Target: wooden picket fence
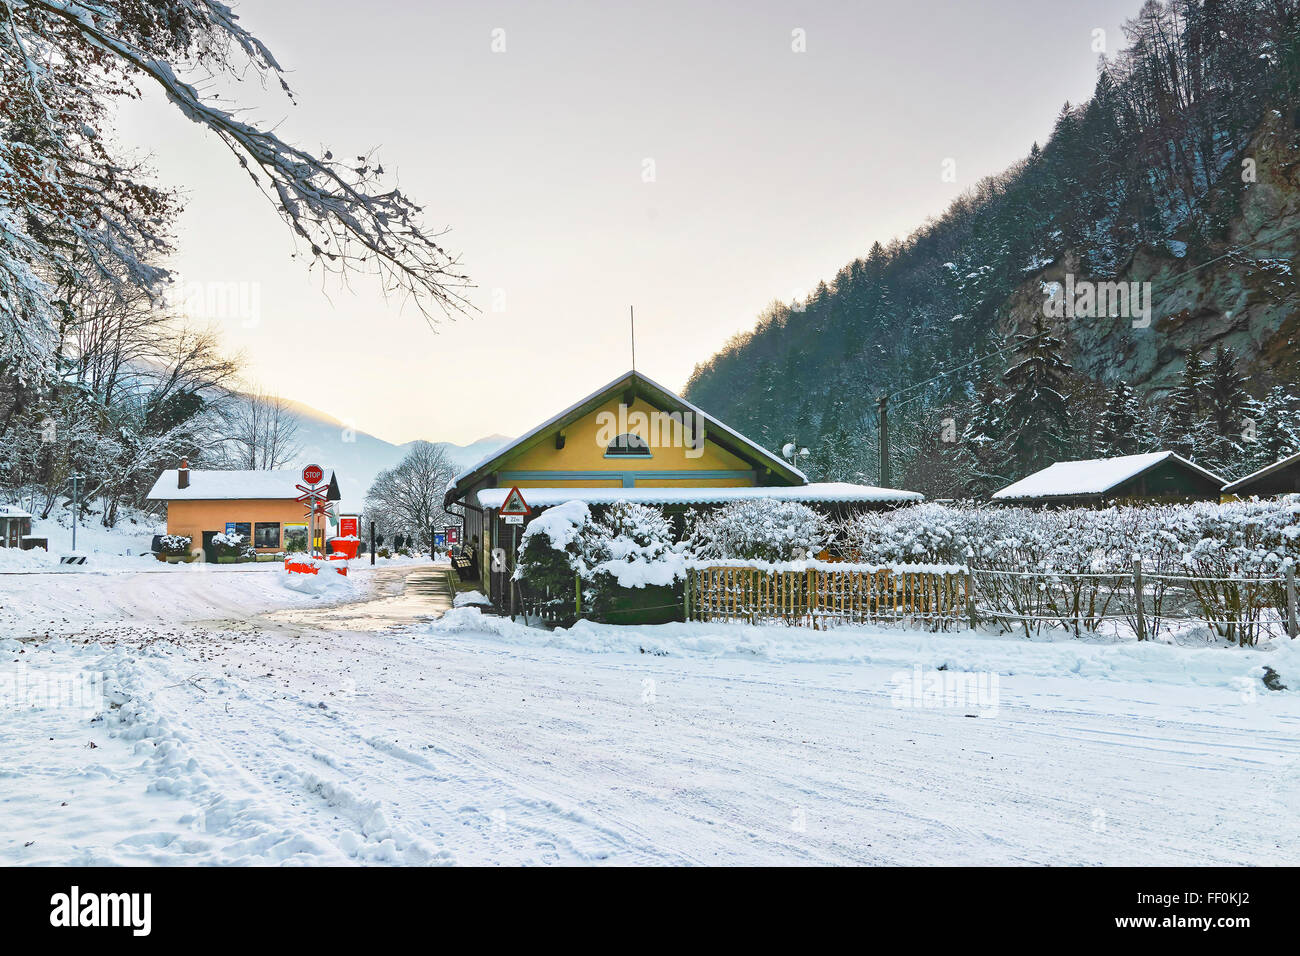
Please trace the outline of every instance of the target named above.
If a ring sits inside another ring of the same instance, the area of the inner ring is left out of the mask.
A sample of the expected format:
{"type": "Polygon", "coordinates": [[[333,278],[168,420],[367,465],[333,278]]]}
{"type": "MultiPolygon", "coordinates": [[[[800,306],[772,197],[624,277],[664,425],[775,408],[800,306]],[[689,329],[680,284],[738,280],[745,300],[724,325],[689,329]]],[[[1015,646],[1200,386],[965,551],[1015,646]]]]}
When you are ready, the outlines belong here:
{"type": "Polygon", "coordinates": [[[685,592],[687,620],[744,622],[754,624],[777,623],[821,629],[841,624],[870,623],[904,623],[946,630],[955,625],[969,624],[973,605],[970,574],[964,570],[911,572],[903,569],[820,569],[782,570],[760,567],[708,566],[688,570],[685,592]]]}

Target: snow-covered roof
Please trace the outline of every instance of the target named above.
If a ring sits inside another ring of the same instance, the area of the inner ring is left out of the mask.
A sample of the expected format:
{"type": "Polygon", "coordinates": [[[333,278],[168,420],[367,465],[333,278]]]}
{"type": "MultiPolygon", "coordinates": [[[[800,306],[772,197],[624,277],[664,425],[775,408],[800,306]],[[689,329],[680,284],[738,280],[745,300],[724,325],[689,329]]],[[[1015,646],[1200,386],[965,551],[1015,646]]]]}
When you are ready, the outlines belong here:
{"type": "MultiPolygon", "coordinates": [[[[717,504],[743,500],[772,499],[783,501],[839,503],[850,502],[900,503],[920,501],[925,497],[921,493],[840,482],[829,482],[792,486],[754,487],[693,487],[671,488],[658,487],[628,488],[538,487],[519,489],[530,507],[551,507],[570,501],[580,501],[590,504],[610,504],[621,502],[661,505],[684,504],[717,504]]],[[[506,488],[479,489],[478,497],[481,508],[499,509],[510,490],[506,488]]]]}
{"type": "Polygon", "coordinates": [[[154,500],[224,500],[247,499],[295,499],[300,493],[295,487],[301,480],[301,469],[260,470],[189,470],[189,487],[178,488],[178,469],[167,469],[162,472],[149,493],[148,498],[154,500]]]}
{"type": "Polygon", "coordinates": [[[623,383],[638,380],[656,390],[707,423],[708,427],[726,434],[779,472],[791,474],[805,483],[808,476],[788,462],[779,457],[640,372],[634,370],[622,374],[605,385],[584,397],[529,431],[494,451],[456,476],[450,488],[454,489],[467,479],[539,436],[559,426],[590,402],[614,390],[623,383]]]}
{"type": "Polygon", "coordinates": [[[15,506],[5,505],[0,505],[0,518],[29,518],[33,517],[30,513],[15,506]]]}
{"type": "Polygon", "coordinates": [[[1026,477],[994,493],[992,499],[1016,499],[1100,495],[1168,460],[1175,460],[1222,486],[1220,477],[1170,451],[1158,452],[1101,459],[1059,462],[1026,477]]]}
{"type": "Polygon", "coordinates": [[[1271,464],[1249,475],[1225,485],[1222,490],[1225,493],[1232,493],[1244,486],[1258,479],[1287,467],[1300,461],[1300,453],[1271,464]]]}

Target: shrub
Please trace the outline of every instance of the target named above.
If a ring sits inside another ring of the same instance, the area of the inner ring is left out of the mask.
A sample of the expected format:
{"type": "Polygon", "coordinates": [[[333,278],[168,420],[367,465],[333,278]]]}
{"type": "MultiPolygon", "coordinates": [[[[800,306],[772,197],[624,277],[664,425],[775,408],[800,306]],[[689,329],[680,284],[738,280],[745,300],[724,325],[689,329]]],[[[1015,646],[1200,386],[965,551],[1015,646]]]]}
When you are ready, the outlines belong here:
{"type": "MultiPolygon", "coordinates": [[[[967,564],[975,568],[980,605],[1004,614],[1069,619],[1075,632],[1094,629],[1102,615],[1136,618],[1130,582],[1134,555],[1141,557],[1145,576],[1144,599],[1150,634],[1157,632],[1168,614],[1205,619],[1220,636],[1242,644],[1258,640],[1262,612],[1268,608],[1278,621],[1285,612],[1285,588],[1253,579],[1280,576],[1287,560],[1300,561],[1300,497],[1281,500],[1053,510],[994,506],[925,504],[893,511],[858,514],[837,527],[841,549],[863,562],[907,561],[967,564]],[[1243,581],[1204,582],[1179,578],[1247,578],[1243,581]]],[[[1042,622],[1023,625],[1038,631],[1042,622]]]]}
{"type": "Polygon", "coordinates": [[[223,532],[215,534],[211,540],[218,557],[235,557],[239,555],[244,542],[243,537],[237,534],[228,534],[223,532]]]}
{"type": "Polygon", "coordinates": [[[586,504],[578,501],[571,501],[544,511],[531,521],[524,530],[519,547],[514,575],[528,590],[527,596],[539,612],[563,622],[571,622],[576,615],[577,581],[587,570],[583,541],[592,534],[590,512],[586,504]]]}
{"type": "Polygon", "coordinates": [[[594,619],[641,623],[662,619],[679,619],[677,588],[683,564],[673,549],[671,525],[660,510],[635,503],[616,503],[595,519],[585,503],[572,501],[545,511],[526,527],[520,546],[515,576],[527,590],[527,598],[535,610],[562,623],[576,618],[577,587],[581,586],[584,615],[594,619]]]}
{"type": "Polygon", "coordinates": [[[660,510],[640,504],[621,502],[610,506],[600,518],[588,526],[581,541],[587,572],[584,578],[584,600],[595,619],[615,623],[651,623],[682,619],[676,608],[682,602],[677,585],[683,575],[684,565],[673,549],[671,524],[660,510]]]}
{"type": "Polygon", "coordinates": [[[161,536],[159,544],[160,553],[168,556],[181,557],[188,555],[190,550],[192,539],[188,536],[167,534],[161,536]]]}
{"type": "Polygon", "coordinates": [[[802,503],[777,501],[772,499],[755,499],[730,503],[714,511],[696,516],[687,544],[692,557],[703,559],[745,559],[767,562],[779,562],[804,559],[818,553],[831,542],[832,526],[822,515],[802,503]]]}

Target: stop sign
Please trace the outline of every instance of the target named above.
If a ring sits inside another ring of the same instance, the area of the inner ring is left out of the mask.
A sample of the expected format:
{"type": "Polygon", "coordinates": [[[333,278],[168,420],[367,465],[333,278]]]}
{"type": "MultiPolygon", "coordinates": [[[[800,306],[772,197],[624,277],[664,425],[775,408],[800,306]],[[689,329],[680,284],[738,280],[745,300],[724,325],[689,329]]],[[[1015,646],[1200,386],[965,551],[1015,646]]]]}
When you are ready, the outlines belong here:
{"type": "Polygon", "coordinates": [[[320,483],[323,479],[324,474],[322,467],[316,464],[309,464],[302,469],[302,478],[305,483],[309,485],[315,485],[320,483]]]}

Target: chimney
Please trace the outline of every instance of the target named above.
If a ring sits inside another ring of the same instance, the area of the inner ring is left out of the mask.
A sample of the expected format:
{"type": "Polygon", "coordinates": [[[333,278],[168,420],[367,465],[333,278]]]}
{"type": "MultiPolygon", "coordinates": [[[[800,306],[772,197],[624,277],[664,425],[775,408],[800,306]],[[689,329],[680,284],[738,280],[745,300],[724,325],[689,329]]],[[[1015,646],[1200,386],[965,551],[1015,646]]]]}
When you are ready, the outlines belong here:
{"type": "Polygon", "coordinates": [[[186,489],[189,485],[189,479],[188,458],[183,456],[178,471],[178,489],[186,489]]]}

